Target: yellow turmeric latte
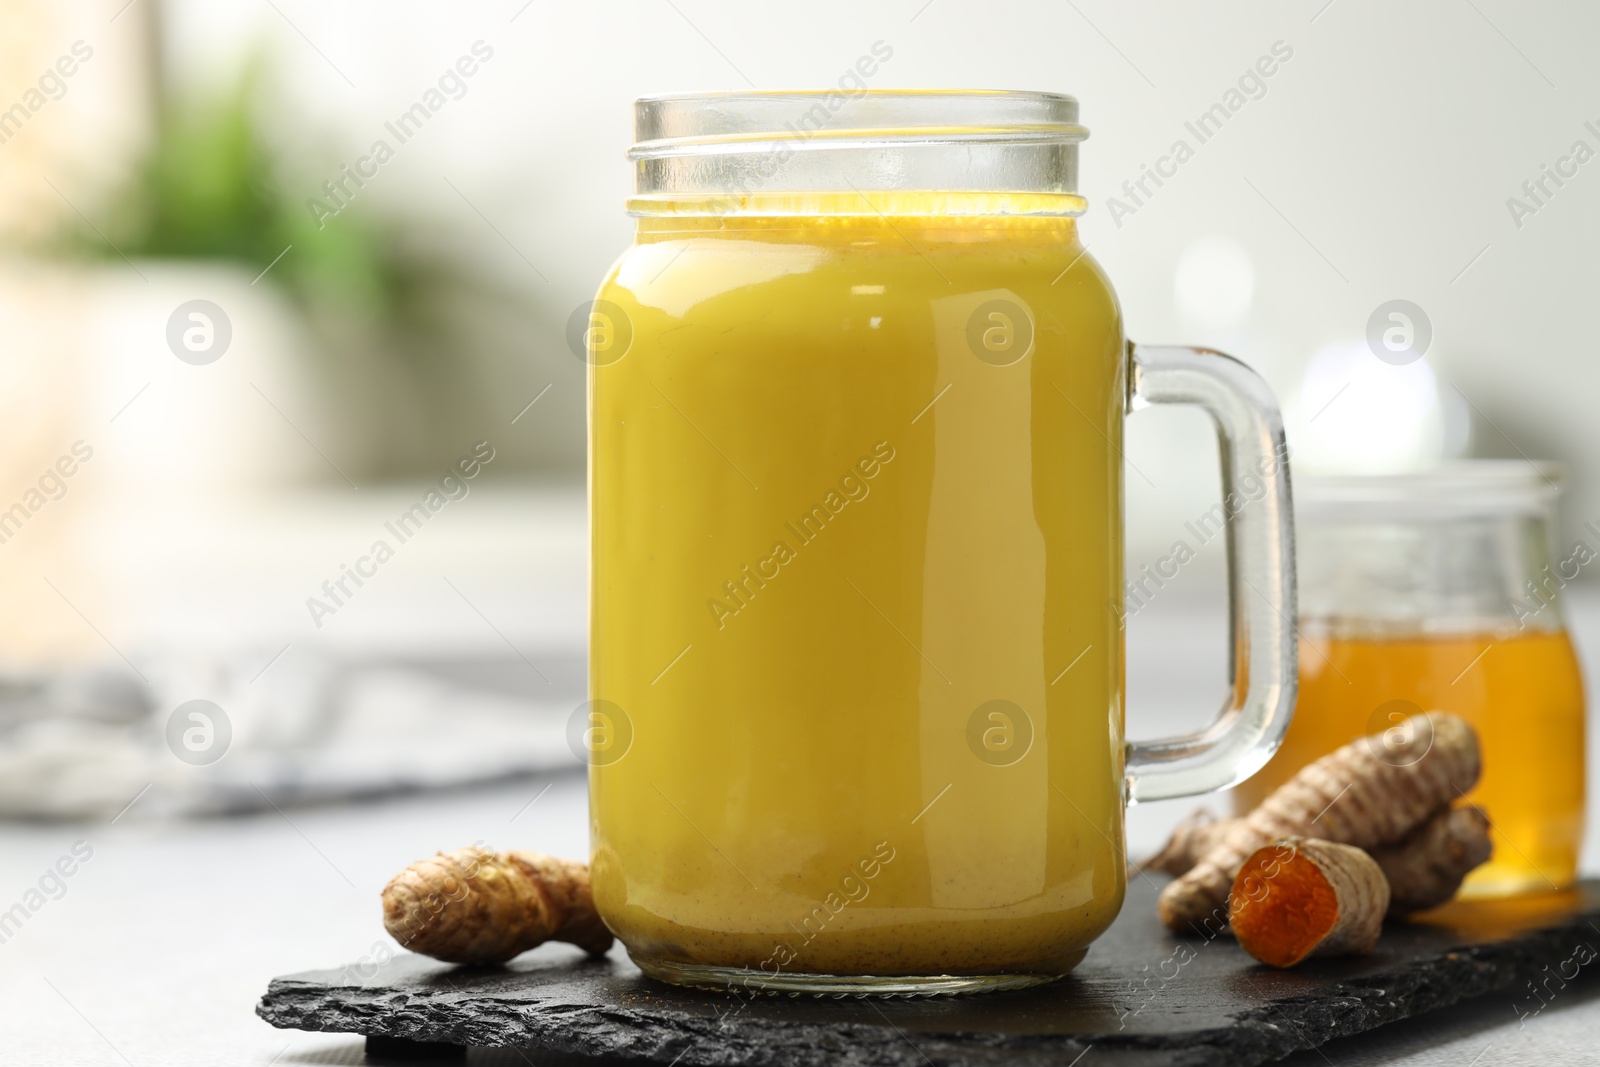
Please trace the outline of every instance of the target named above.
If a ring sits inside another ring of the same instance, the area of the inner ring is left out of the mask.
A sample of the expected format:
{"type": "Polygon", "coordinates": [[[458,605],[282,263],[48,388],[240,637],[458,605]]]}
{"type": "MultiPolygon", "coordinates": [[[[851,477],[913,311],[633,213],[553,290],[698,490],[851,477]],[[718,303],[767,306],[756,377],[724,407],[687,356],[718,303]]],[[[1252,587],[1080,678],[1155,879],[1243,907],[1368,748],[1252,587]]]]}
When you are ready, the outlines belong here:
{"type": "Polygon", "coordinates": [[[638,240],[602,286],[591,338],[593,885],[598,911],[638,960],[854,975],[1063,973],[1116,915],[1125,888],[1122,849],[1121,431],[1126,389],[1120,312],[1069,218],[960,215],[961,195],[898,196],[861,215],[813,201],[804,215],[641,218],[638,240]]]}
{"type": "Polygon", "coordinates": [[[1465,798],[1483,807],[1492,823],[1493,858],[1469,875],[1461,893],[1469,897],[1563,889],[1575,880],[1584,806],[1584,700],[1576,655],[1565,632],[1536,630],[1438,635],[1392,636],[1309,628],[1301,642],[1299,695],[1293,722],[1284,743],[1264,769],[1235,790],[1235,807],[1241,813],[1251,808],[1305,764],[1365,734],[1393,728],[1400,719],[1419,710],[1441,710],[1461,716],[1478,731],[1483,763],[1479,784],[1465,798]]]}

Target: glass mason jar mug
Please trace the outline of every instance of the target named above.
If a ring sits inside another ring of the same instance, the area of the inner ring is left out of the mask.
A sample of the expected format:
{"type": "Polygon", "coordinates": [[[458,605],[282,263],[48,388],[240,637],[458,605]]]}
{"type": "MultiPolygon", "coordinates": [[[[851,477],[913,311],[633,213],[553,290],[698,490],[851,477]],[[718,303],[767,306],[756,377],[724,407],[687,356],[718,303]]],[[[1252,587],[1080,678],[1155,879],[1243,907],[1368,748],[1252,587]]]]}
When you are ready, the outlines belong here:
{"type": "Polygon", "coordinates": [[[1285,743],[1263,771],[1234,792],[1237,811],[1252,807],[1305,764],[1360,736],[1387,729],[1423,709],[1458,713],[1477,729],[1484,759],[1481,780],[1465,799],[1482,806],[1492,824],[1492,859],[1468,876],[1463,896],[1495,896],[1566,889],[1576,878],[1585,796],[1584,694],[1578,663],[1562,619],[1560,590],[1594,554],[1586,544],[1567,554],[1555,554],[1553,529],[1560,471],[1518,460],[1453,463],[1423,474],[1302,478],[1297,483],[1301,638],[1299,703],[1285,743]]]}
{"type": "Polygon", "coordinates": [[[1069,97],[1026,93],[715,94],[645,99],[636,106],[637,239],[603,282],[589,317],[592,548],[591,747],[592,882],[598,911],[648,975],[685,984],[824,992],[949,993],[1024,985],[1065,974],[1116,916],[1125,890],[1124,804],[1230,786],[1264,764],[1285,730],[1295,690],[1294,569],[1281,419],[1266,386],[1239,362],[1198,349],[1130,347],[1111,286],[1077,238],[1077,103],[1069,97]],[[1265,475],[1269,492],[1233,520],[1234,606],[1244,694],[1211,728],[1191,736],[1131,745],[1123,737],[1123,417],[1145,403],[1197,403],[1219,427],[1226,486],[1265,475]]]}

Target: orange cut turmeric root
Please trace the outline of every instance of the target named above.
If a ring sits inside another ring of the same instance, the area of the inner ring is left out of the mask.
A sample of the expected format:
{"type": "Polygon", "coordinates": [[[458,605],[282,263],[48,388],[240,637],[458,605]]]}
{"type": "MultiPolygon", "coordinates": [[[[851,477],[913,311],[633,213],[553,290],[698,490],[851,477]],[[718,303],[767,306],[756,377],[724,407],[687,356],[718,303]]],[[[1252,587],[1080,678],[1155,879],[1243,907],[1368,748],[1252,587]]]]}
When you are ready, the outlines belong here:
{"type": "Polygon", "coordinates": [[[1482,766],[1474,729],[1458,716],[1435,712],[1411,717],[1395,729],[1357,740],[1306,766],[1244,818],[1231,822],[1199,863],[1163,889],[1157,906],[1161,921],[1172,932],[1203,934],[1225,922],[1230,888],[1242,866],[1253,853],[1283,837],[1309,837],[1369,850],[1396,843],[1476,783],[1482,766]]]}
{"type": "Polygon", "coordinates": [[[1275,967],[1288,968],[1313,955],[1363,954],[1371,950],[1378,940],[1389,903],[1389,886],[1378,863],[1362,849],[1315,839],[1287,838],[1252,854],[1241,867],[1229,897],[1229,923],[1240,945],[1254,958],[1275,967]]]}
{"type": "MultiPolygon", "coordinates": [[[[1469,872],[1488,860],[1492,853],[1489,819],[1479,807],[1468,805],[1442,808],[1401,841],[1369,850],[1384,872],[1390,888],[1390,917],[1401,917],[1441,905],[1453,897],[1469,872]]],[[[1163,850],[1139,865],[1140,870],[1156,870],[1176,876],[1186,873],[1229,832],[1238,819],[1218,819],[1206,809],[1200,809],[1176,826],[1163,850]]]]}
{"type": "Polygon", "coordinates": [[[389,933],[406,949],[447,962],[475,964],[501,963],[548,940],[568,941],[595,955],[606,953],[614,940],[593,907],[587,864],[525,851],[494,852],[470,847],[419,861],[395,876],[382,891],[384,924],[389,933]]]}

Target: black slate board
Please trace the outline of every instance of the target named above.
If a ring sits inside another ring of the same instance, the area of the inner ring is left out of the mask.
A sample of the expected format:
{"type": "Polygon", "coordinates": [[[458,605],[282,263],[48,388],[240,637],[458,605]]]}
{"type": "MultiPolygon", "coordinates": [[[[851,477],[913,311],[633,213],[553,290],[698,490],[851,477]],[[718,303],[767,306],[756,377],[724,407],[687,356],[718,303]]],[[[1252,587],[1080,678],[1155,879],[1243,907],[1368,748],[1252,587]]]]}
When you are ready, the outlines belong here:
{"type": "Polygon", "coordinates": [[[1512,901],[1455,903],[1420,923],[1389,925],[1376,952],[1362,958],[1315,961],[1287,972],[1256,965],[1226,933],[1212,940],[1171,938],[1153,917],[1158,882],[1136,878],[1121,916],[1074,973],[1056,983],[1021,991],[952,998],[874,1000],[771,996],[752,998],[679,989],[643,978],[618,945],[605,960],[588,960],[569,946],[546,945],[500,968],[460,968],[405,953],[382,965],[307,972],[273,979],[256,1012],[273,1026],[458,1045],[507,1046],[680,1065],[922,1065],[1091,1064],[1247,1067],[1484,993],[1517,988],[1568,960],[1586,944],[1600,951],[1600,882],[1585,882],[1574,891],[1512,901]]]}

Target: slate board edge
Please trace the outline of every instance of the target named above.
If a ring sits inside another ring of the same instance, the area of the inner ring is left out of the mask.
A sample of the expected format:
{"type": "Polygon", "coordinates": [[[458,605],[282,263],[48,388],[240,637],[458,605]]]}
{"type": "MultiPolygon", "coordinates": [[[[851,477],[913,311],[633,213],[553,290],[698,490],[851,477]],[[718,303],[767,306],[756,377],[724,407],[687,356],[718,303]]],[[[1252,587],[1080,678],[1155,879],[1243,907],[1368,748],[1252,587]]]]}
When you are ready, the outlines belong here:
{"type": "Polygon", "coordinates": [[[330,986],[287,976],[273,980],[256,1013],[275,1027],[472,1045],[535,1048],[594,1056],[607,1055],[683,1065],[882,1064],[1058,1062],[1092,1045],[1104,1053],[1190,1065],[1254,1065],[1467,999],[1507,989],[1537,976],[1542,967],[1571,953],[1593,928],[1580,916],[1575,921],[1502,942],[1463,947],[1431,962],[1409,964],[1390,973],[1341,983],[1315,997],[1287,998],[1238,1015],[1233,1027],[1165,1035],[1088,1035],[1077,1037],[967,1033],[918,1033],[914,1044],[891,1025],[789,1023],[710,1017],[690,1018],[611,1006],[562,1009],[553,1004],[519,1012],[514,1003],[491,995],[454,994],[444,1003],[379,987],[330,986]]]}

